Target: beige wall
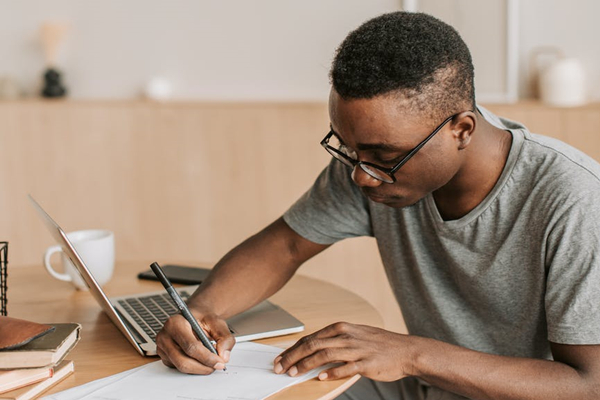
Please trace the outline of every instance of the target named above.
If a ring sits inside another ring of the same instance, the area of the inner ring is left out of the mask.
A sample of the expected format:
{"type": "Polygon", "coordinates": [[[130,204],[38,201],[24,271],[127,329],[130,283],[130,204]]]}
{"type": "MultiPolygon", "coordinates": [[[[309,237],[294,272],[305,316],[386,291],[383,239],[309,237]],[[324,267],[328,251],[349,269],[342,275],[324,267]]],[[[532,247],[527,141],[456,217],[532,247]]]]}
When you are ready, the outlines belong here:
{"type": "MultiPolygon", "coordinates": [[[[150,77],[160,75],[172,80],[177,99],[226,100],[300,100],[325,101],[329,89],[327,73],[335,49],[348,32],[370,17],[400,8],[403,0],[316,0],[294,1],[264,0],[103,0],[20,0],[0,2],[0,76],[13,75],[28,93],[37,93],[44,61],[38,35],[39,23],[51,19],[69,22],[70,31],[60,51],[58,60],[73,98],[89,99],[129,99],[137,96],[150,77]]],[[[600,13],[600,2],[593,0],[564,1],[556,0],[520,0],[518,46],[520,86],[519,91],[522,96],[529,95],[530,55],[533,49],[542,46],[557,46],[568,56],[579,58],[588,72],[590,98],[600,100],[600,52],[596,43],[600,33],[596,18],[600,13]]],[[[505,0],[469,0],[483,10],[479,15],[448,9],[456,0],[420,0],[428,11],[439,8],[439,13],[452,15],[451,20],[465,27],[478,61],[477,80],[482,89],[493,90],[498,87],[499,47],[505,43],[497,34],[503,16],[497,7],[505,0]]]]}
{"type": "Polygon", "coordinates": [[[37,94],[44,61],[38,32],[40,23],[46,20],[65,21],[71,28],[59,50],[58,64],[63,70],[71,97],[81,99],[130,99],[138,96],[147,81],[154,76],[163,76],[172,82],[176,99],[229,100],[326,100],[329,89],[327,74],[334,51],[348,32],[370,17],[399,9],[399,0],[317,0],[295,1],[266,0],[54,0],[0,1],[0,76],[10,74],[16,78],[28,93],[37,94]]]}

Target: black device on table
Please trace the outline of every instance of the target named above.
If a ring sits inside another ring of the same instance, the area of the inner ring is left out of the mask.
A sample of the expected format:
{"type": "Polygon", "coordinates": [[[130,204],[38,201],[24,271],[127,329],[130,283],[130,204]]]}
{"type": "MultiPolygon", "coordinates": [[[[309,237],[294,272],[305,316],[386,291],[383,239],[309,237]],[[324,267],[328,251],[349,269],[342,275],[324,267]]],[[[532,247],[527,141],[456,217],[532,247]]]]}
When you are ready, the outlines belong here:
{"type": "MultiPolygon", "coordinates": [[[[161,267],[167,278],[173,283],[177,283],[189,285],[194,285],[202,283],[206,278],[210,272],[210,269],[198,267],[186,266],[180,265],[168,264],[161,267]]],[[[158,280],[152,269],[148,269],[138,274],[138,279],[158,280]]]]}

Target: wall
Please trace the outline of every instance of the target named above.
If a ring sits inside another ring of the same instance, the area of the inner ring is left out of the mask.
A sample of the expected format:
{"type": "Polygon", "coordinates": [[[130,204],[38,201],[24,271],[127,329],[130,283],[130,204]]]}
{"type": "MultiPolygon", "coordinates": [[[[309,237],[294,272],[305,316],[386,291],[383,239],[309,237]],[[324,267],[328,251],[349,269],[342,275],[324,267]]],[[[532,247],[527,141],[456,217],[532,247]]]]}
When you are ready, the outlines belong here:
{"type": "Polygon", "coordinates": [[[327,98],[329,65],[335,49],[348,32],[367,18],[400,8],[398,0],[329,0],[325,1],[235,0],[222,1],[206,0],[55,0],[25,0],[15,1],[1,0],[0,5],[0,75],[9,74],[16,77],[29,94],[37,92],[44,61],[38,34],[40,22],[49,19],[70,22],[70,31],[60,52],[58,65],[65,71],[65,78],[73,98],[131,98],[137,96],[144,85],[152,76],[159,75],[171,79],[178,99],[240,100],[244,99],[277,100],[323,100],[327,98]]]}
{"type": "MultiPolygon", "coordinates": [[[[172,80],[177,99],[231,100],[325,100],[329,89],[327,74],[334,50],[348,32],[370,17],[401,8],[402,0],[307,0],[303,1],[245,0],[210,1],[206,0],[53,0],[0,0],[0,75],[13,75],[28,93],[37,93],[44,62],[38,36],[39,22],[50,19],[69,21],[71,28],[58,58],[73,98],[131,98],[137,96],[146,82],[156,74],[172,80]]],[[[600,14],[600,2],[593,0],[564,1],[554,0],[520,0],[519,48],[520,94],[525,97],[531,94],[529,76],[531,50],[541,46],[558,46],[568,55],[579,58],[588,72],[590,98],[600,100],[600,51],[596,43],[600,33],[595,17],[600,14]]],[[[476,47],[492,45],[499,40],[483,28],[476,47]]],[[[497,83],[484,81],[498,75],[489,73],[490,65],[485,65],[478,74],[484,85],[493,87],[497,83]]],[[[490,8],[480,20],[492,22],[495,18],[490,8]]],[[[427,0],[428,5],[437,2],[442,9],[448,0],[427,0]]]]}
{"type": "Polygon", "coordinates": [[[556,0],[547,1],[539,0],[521,0],[520,5],[520,92],[522,96],[530,95],[532,91],[531,82],[527,81],[530,77],[530,56],[533,49],[541,47],[559,47],[566,56],[578,58],[582,63],[586,71],[590,98],[594,100],[600,99],[600,49],[597,42],[600,35],[600,26],[596,18],[600,13],[600,2],[593,0],[562,1],[556,0]]]}

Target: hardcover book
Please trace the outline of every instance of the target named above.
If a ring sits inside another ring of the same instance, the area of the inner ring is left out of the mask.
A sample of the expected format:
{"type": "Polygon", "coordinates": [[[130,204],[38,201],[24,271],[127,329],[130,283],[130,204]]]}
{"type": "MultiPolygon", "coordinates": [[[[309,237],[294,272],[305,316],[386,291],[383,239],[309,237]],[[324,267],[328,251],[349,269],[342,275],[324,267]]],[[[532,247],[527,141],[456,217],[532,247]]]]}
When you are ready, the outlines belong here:
{"type": "Polygon", "coordinates": [[[0,350],[8,350],[17,348],[53,330],[53,326],[5,316],[0,316],[0,350]]]}
{"type": "Polygon", "coordinates": [[[0,400],[29,400],[37,398],[42,393],[58,383],[70,375],[74,370],[74,366],[73,361],[65,360],[54,368],[54,372],[53,376],[37,383],[14,390],[6,393],[0,394],[0,400]]]}
{"type": "Polygon", "coordinates": [[[20,369],[0,371],[0,394],[9,391],[41,381],[50,377],[53,375],[53,367],[44,367],[40,368],[36,368],[20,369]]]}
{"type": "Polygon", "coordinates": [[[48,333],[31,341],[28,343],[15,349],[7,350],[0,350],[0,370],[10,369],[33,368],[55,365],[61,361],[80,339],[80,333],[81,325],[77,323],[61,323],[57,324],[52,324],[55,329],[48,333]]]}

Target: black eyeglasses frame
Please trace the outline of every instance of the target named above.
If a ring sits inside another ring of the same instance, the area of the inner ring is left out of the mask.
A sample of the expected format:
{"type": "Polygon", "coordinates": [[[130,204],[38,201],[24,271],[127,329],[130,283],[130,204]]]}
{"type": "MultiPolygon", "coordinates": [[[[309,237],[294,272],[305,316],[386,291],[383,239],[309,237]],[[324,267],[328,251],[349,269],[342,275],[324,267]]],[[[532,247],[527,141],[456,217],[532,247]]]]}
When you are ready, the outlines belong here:
{"type": "Polygon", "coordinates": [[[422,141],[409,151],[409,153],[400,160],[397,164],[390,168],[388,168],[369,162],[357,160],[340,151],[334,147],[329,145],[329,141],[335,133],[332,129],[320,143],[330,155],[339,161],[353,168],[360,166],[362,170],[375,179],[382,181],[382,182],[392,184],[396,182],[395,173],[407,162],[430,140],[449,122],[463,112],[459,112],[447,118],[440,124],[422,141]],[[368,168],[374,168],[379,170],[389,177],[389,181],[382,179],[368,168]]]}

